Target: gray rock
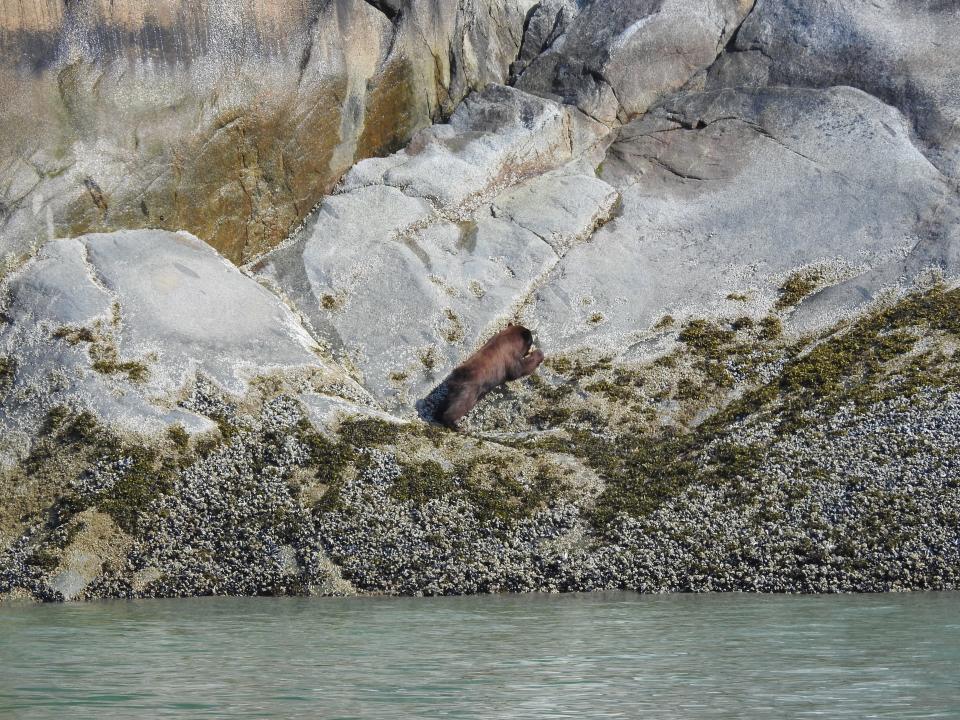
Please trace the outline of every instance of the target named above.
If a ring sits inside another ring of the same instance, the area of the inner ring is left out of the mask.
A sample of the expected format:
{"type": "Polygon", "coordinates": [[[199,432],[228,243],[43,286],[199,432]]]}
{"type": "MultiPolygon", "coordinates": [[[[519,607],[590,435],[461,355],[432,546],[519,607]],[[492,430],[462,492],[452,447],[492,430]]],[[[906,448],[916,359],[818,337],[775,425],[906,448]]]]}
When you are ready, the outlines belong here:
{"type": "Polygon", "coordinates": [[[610,186],[569,164],[603,138],[596,125],[573,110],[510,88],[493,86],[460,106],[448,125],[436,126],[418,135],[408,149],[388,158],[360,162],[345,178],[339,193],[328,198],[293,241],[254,265],[255,271],[295,305],[348,366],[358,369],[368,390],[406,412],[466,354],[515,314],[532,290],[572,245],[588,238],[595,227],[608,219],[619,196],[610,186]],[[540,175],[535,173],[560,166],[558,171],[540,175]]]}
{"type": "Polygon", "coordinates": [[[439,3],[428,0],[376,4],[358,0],[306,3],[288,1],[247,5],[213,0],[195,3],[174,0],[153,11],[123,0],[105,5],[88,0],[66,3],[39,0],[14,7],[0,17],[0,93],[15,100],[0,106],[0,268],[17,265],[46,240],[90,232],[147,227],[189,230],[238,263],[277,245],[356,160],[397,150],[417,130],[448,114],[473,89],[505,80],[520,46],[523,21],[534,0],[489,0],[439,3]]]}
{"type": "MultiPolygon", "coordinates": [[[[948,231],[935,221],[958,203],[949,184],[911,142],[910,124],[897,110],[852,87],[821,90],[779,88],[754,91],[721,91],[681,95],[623,129],[604,162],[602,177],[621,190],[622,207],[617,217],[598,231],[589,243],[572,248],[521,315],[549,349],[598,346],[613,352],[642,351],[660,317],[764,315],[769,310],[779,286],[795,269],[815,265],[823,269],[827,283],[860,277],[856,307],[861,307],[882,289],[893,273],[871,275],[877,269],[909,258],[914,279],[930,263],[955,274],[960,270],[948,231]],[[747,301],[727,298],[730,293],[750,296],[747,301]]],[[[823,295],[812,298],[801,328],[821,327],[853,308],[850,297],[823,295]]]]}
{"type": "Polygon", "coordinates": [[[511,69],[513,75],[518,76],[538,57],[549,49],[566,31],[570,24],[580,11],[583,3],[576,0],[542,0],[530,12],[527,17],[522,43],[518,57],[511,69]]]}
{"type": "MultiPolygon", "coordinates": [[[[664,96],[679,89],[714,61],[754,3],[749,0],[596,0],[569,21],[561,10],[559,15],[567,26],[562,35],[553,39],[546,50],[524,67],[517,80],[517,86],[530,92],[560,96],[593,117],[607,123],[629,119],[642,113],[664,96]]],[[[537,22],[530,42],[535,46],[545,32],[537,22]]]]}
{"type": "Polygon", "coordinates": [[[798,332],[808,332],[822,326],[824,317],[835,319],[853,316],[887,293],[902,293],[913,289],[916,284],[955,280],[960,273],[960,199],[950,204],[935,208],[926,214],[920,226],[916,244],[902,258],[898,254],[890,260],[879,259],[864,272],[822,290],[801,303],[790,319],[791,326],[798,332]]]}
{"type": "MultiPolygon", "coordinates": [[[[661,390],[617,364],[590,378],[557,365],[485,402],[467,435],[446,435],[411,421],[416,403],[470,351],[511,319],[530,326],[547,355],[590,348],[626,361],[662,353],[677,336],[656,327],[658,319],[779,315],[793,332],[816,333],[893,292],[960,273],[960,205],[956,184],[956,58],[936,55],[955,46],[956,13],[945,3],[760,2],[730,43],[752,3],[729,0],[572,0],[455,2],[374,0],[258,9],[255,22],[205,3],[156,21],[157,34],[110,35],[104,28],[154,26],[121,2],[97,11],[86,2],[52,6],[35,49],[25,36],[2,35],[15,49],[0,65],[0,87],[23,101],[0,120],[10,151],[0,159],[0,256],[11,259],[0,289],[0,481],[19,505],[1,505],[0,595],[26,589],[38,598],[366,591],[420,594],[509,590],[691,590],[829,591],[956,587],[956,423],[960,401],[951,382],[860,409],[823,401],[787,436],[771,406],[740,419],[696,451],[698,467],[724,462],[731,447],[761,452],[746,501],[742,479],[679,488],[648,514],[614,517],[601,534],[589,512],[612,472],[602,456],[654,416],[681,423],[706,418],[718,396],[680,398],[681,376],[668,398],[636,406],[661,390]],[[141,433],[156,457],[135,458],[129,436],[117,458],[85,445],[73,460],[42,454],[36,474],[16,466],[50,409],[61,404],[87,407],[114,430],[141,433]],[[195,228],[232,259],[253,259],[240,271],[192,234],[131,230],[50,241],[28,262],[19,255],[66,229],[154,224],[195,228]],[[806,268],[819,271],[816,290],[794,307],[775,304],[783,281],[806,268]],[[221,444],[154,441],[174,422],[195,433],[215,426],[222,427],[221,444]],[[508,503],[532,504],[521,518],[490,512],[481,495],[511,486],[508,503]],[[601,455],[559,457],[585,449],[575,428],[595,431],[601,455]],[[163,486],[135,492],[154,458],[163,486]],[[342,176],[283,246],[267,251],[342,176]],[[516,449],[517,438],[546,440],[550,451],[516,449]],[[892,517],[900,538],[894,545],[879,517],[892,517]],[[631,376],[637,390],[605,395],[631,376]],[[529,466],[511,477],[499,474],[516,460],[529,466]],[[516,87],[499,86],[511,61],[516,87]]],[[[790,351],[774,343],[757,368],[728,368],[735,396],[746,382],[777,382],[790,351]]],[[[737,341],[761,343],[762,333],[748,329],[737,341]]],[[[934,363],[956,354],[948,337],[934,363]]],[[[26,23],[19,9],[1,22],[26,23]]]]}
{"type": "Polygon", "coordinates": [[[852,3],[841,0],[759,0],[737,35],[730,52],[722,57],[711,71],[708,87],[747,85],[788,85],[817,87],[851,84],[900,109],[910,120],[929,157],[941,170],[955,178],[960,177],[960,83],[960,13],[955,2],[894,0],[870,3],[852,3]]]}
{"type": "Polygon", "coordinates": [[[477,205],[493,193],[522,179],[558,167],[586,151],[606,134],[606,128],[559,104],[505,86],[491,85],[465,100],[446,124],[432,126],[418,133],[407,147],[390,158],[359,164],[343,179],[342,190],[350,190],[364,185],[380,184],[401,189],[405,194],[426,200],[447,214],[456,214],[477,205]]]}
{"type": "Polygon", "coordinates": [[[608,214],[619,200],[619,195],[605,182],[595,177],[561,170],[538,177],[517,185],[505,191],[495,198],[491,205],[491,212],[494,217],[501,218],[533,233],[550,245],[558,256],[563,256],[576,243],[587,239],[584,233],[594,229],[600,219],[597,214],[597,208],[605,208],[608,214]]]}
{"type": "Polygon", "coordinates": [[[53,241],[44,247],[37,258],[5,281],[2,289],[7,298],[4,312],[10,321],[0,329],[0,353],[16,369],[0,404],[0,421],[3,427],[2,457],[7,463],[25,450],[49,408],[62,403],[83,404],[112,425],[133,431],[156,432],[177,421],[192,431],[212,428],[210,421],[175,406],[200,374],[228,393],[242,397],[256,376],[295,371],[311,372],[314,384],[329,382],[362,399],[365,394],[338,368],[323,358],[320,348],[286,306],[205,244],[189,234],[158,231],[130,231],[53,241]]]}
{"type": "Polygon", "coordinates": [[[66,569],[56,574],[49,582],[51,590],[60,594],[64,600],[69,601],[75,598],[81,593],[88,583],[90,579],[84,577],[80,572],[72,569],[66,569]]]}

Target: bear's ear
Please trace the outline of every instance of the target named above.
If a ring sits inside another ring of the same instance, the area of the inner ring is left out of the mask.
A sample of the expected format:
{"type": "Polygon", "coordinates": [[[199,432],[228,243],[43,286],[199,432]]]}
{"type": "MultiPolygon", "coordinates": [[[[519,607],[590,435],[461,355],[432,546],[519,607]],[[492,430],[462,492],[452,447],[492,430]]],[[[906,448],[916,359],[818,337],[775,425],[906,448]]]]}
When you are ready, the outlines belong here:
{"type": "Polygon", "coordinates": [[[515,326],[513,322],[508,322],[508,327],[513,327],[515,326]]]}

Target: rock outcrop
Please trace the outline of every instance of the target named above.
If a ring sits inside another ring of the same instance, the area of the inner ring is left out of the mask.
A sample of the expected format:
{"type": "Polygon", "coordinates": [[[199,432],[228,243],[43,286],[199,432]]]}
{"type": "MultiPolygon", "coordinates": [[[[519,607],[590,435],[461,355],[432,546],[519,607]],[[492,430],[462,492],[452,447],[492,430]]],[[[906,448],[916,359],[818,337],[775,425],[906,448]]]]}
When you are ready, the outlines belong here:
{"type": "Polygon", "coordinates": [[[358,370],[367,389],[402,412],[441,379],[436,376],[515,314],[534,289],[572,246],[589,238],[597,226],[609,219],[619,197],[615,190],[575,162],[602,142],[606,129],[574,109],[503,86],[492,86],[464,101],[447,124],[421,131],[406,149],[389,157],[360,162],[347,174],[338,193],[326,199],[293,241],[255,264],[256,274],[291,302],[342,360],[358,370]]]}
{"type": "Polygon", "coordinates": [[[954,2],[894,0],[881,3],[848,3],[841,0],[757,0],[755,8],[737,33],[730,49],[710,71],[709,87],[731,86],[784,85],[821,88],[845,85],[856,87],[899,109],[908,118],[922,148],[941,171],[956,180],[960,171],[960,87],[955,80],[960,72],[960,15],[954,2]]]}
{"type": "Polygon", "coordinates": [[[910,123],[897,110],[849,86],[823,90],[778,87],[683,93],[623,128],[605,158],[600,176],[619,191],[623,202],[618,216],[561,261],[520,317],[537,329],[547,347],[590,346],[617,354],[639,346],[662,317],[749,316],[758,321],[769,311],[787,277],[805,268],[819,275],[818,286],[843,284],[805,299],[790,326],[812,332],[863,308],[883,290],[909,284],[930,270],[957,276],[956,228],[942,221],[959,207],[955,189],[912,143],[910,123]]]}
{"type": "Polygon", "coordinates": [[[251,380],[268,375],[299,375],[304,389],[340,388],[340,393],[363,401],[367,394],[330,360],[286,306],[202,242],[189,234],[160,231],[126,231],[53,241],[45,245],[37,258],[6,281],[5,323],[0,330],[0,353],[7,369],[0,410],[2,463],[7,464],[26,456],[49,411],[58,406],[85,407],[122,431],[157,435],[176,424],[193,433],[214,428],[212,420],[178,406],[201,379],[236,397],[248,394],[251,380]]]}
{"type": "Polygon", "coordinates": [[[449,113],[469,91],[504,80],[519,48],[524,17],[533,0],[436,3],[426,0],[376,4],[355,0],[239,4],[214,0],[196,3],[171,0],[145,8],[131,3],[61,2],[38,0],[0,10],[0,88],[6,100],[0,108],[0,177],[0,263],[15,264],[49,238],[122,228],[156,227],[190,231],[238,263],[277,244],[356,160],[401,148],[414,131],[449,113]]]}
{"type": "Polygon", "coordinates": [[[546,4],[532,19],[533,30],[526,35],[521,61],[538,49],[539,55],[518,68],[517,86],[531,92],[557,95],[600,121],[610,123],[638,116],[665,96],[682,88],[689,80],[712,64],[753,5],[751,0],[599,0],[588,4],[578,14],[562,3],[546,4]]]}
{"type": "Polygon", "coordinates": [[[367,5],[335,2],[278,14],[258,6],[255,24],[177,5],[153,18],[116,16],[108,27],[152,28],[149,33],[111,34],[83,3],[49,13],[56,36],[7,33],[21,54],[12,78],[35,78],[18,118],[61,103],[72,129],[11,133],[18,158],[5,175],[3,251],[13,258],[65,217],[95,217],[71,228],[128,228],[48,241],[1,280],[0,304],[0,594],[62,599],[209,594],[372,592],[425,594],[527,590],[731,590],[819,592],[957,587],[960,577],[960,425],[960,194],[957,183],[956,61],[956,12],[945,3],[615,0],[445,4],[389,1],[367,5]],[[454,435],[420,420],[432,390],[460,360],[511,320],[530,326],[548,358],[536,375],[490,394],[454,435]],[[203,211],[214,229],[202,233],[182,208],[156,222],[154,192],[203,211]],[[192,24],[195,12],[219,25],[209,38],[192,24]],[[80,193],[87,210],[57,216],[80,193]],[[136,230],[146,223],[197,231],[136,230]]]}

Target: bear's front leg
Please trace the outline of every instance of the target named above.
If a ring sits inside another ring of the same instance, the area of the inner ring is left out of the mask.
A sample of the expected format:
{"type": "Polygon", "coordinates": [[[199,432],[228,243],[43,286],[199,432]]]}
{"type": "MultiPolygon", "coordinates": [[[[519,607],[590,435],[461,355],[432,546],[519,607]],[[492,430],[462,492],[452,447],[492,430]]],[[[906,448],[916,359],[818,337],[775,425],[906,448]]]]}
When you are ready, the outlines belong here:
{"type": "Polygon", "coordinates": [[[509,379],[514,380],[530,375],[535,371],[544,360],[544,353],[539,349],[532,352],[528,355],[519,359],[515,365],[511,370],[509,379]]]}

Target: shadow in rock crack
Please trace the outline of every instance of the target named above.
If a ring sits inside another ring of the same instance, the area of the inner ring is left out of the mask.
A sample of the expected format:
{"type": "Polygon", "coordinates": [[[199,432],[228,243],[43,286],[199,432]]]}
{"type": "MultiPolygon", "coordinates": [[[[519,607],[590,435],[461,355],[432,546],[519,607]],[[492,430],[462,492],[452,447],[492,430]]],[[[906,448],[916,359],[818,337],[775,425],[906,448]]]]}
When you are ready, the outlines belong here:
{"type": "Polygon", "coordinates": [[[416,402],[415,406],[419,418],[425,422],[442,425],[437,415],[443,408],[449,393],[449,388],[446,379],[431,390],[426,396],[416,402]]]}

